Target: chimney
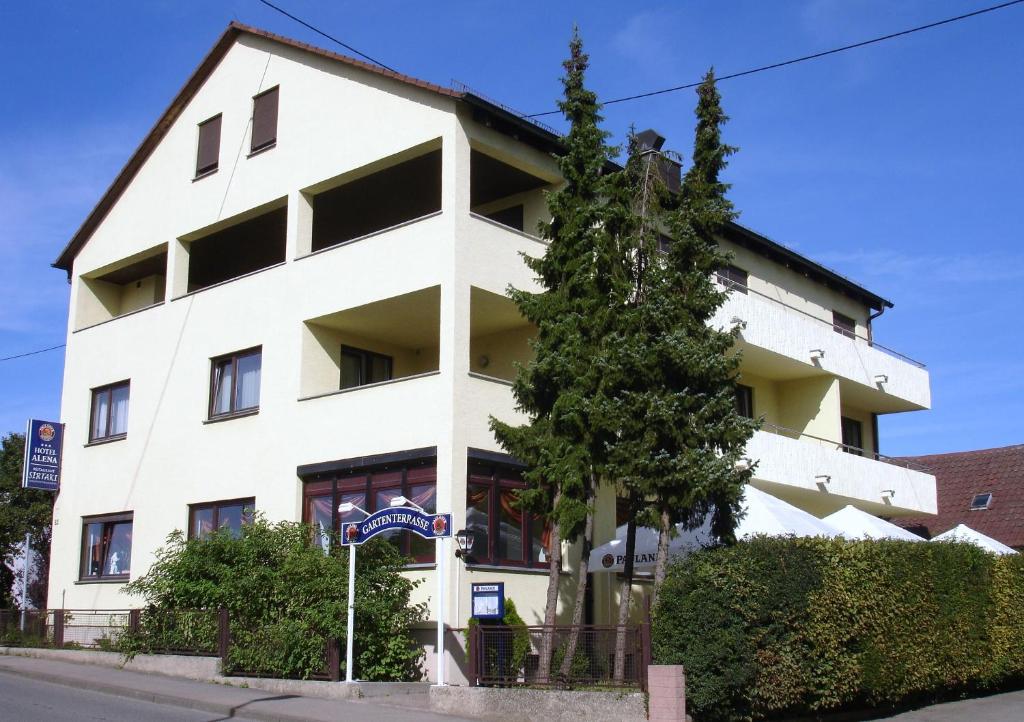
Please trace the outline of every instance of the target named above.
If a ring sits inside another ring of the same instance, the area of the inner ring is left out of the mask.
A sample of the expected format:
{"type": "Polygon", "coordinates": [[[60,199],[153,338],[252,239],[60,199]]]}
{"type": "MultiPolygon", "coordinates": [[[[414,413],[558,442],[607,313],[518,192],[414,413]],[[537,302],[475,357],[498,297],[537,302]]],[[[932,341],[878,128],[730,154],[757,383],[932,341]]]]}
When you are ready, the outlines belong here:
{"type": "Polygon", "coordinates": [[[679,163],[662,155],[661,151],[666,139],[653,129],[647,129],[636,134],[636,141],[638,145],[638,149],[641,154],[652,152],[657,154],[656,162],[659,174],[669,191],[673,193],[679,193],[681,184],[681,167],[679,163]]]}

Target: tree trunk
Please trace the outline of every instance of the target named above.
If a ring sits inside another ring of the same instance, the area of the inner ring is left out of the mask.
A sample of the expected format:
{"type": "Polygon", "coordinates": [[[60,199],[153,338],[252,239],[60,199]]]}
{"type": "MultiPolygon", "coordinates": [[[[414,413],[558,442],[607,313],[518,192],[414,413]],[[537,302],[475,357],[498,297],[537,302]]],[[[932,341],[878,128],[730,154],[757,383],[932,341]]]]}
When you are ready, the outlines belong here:
{"type": "Polygon", "coordinates": [[[582,621],[588,580],[589,562],[589,557],[593,547],[594,508],[596,483],[592,472],[586,499],[587,511],[581,548],[581,552],[571,629],[569,635],[560,669],[560,676],[564,681],[569,678],[578,643],[580,628],[582,621]]]}
{"type": "Polygon", "coordinates": [[[671,519],[668,510],[662,510],[659,519],[659,535],[657,555],[654,579],[654,587],[651,596],[651,607],[656,609],[658,594],[661,586],[666,576],[671,525],[671,519]]]}
{"type": "Polygon", "coordinates": [[[620,584],[619,603],[614,664],[614,679],[618,684],[623,681],[625,674],[625,653],[626,639],[625,626],[628,622],[634,571],[635,541],[636,533],[635,515],[636,511],[636,498],[634,494],[631,498],[630,509],[630,516],[627,526],[623,579],[620,584]]]}
{"type": "MultiPolygon", "coordinates": [[[[550,682],[550,672],[553,652],[554,626],[557,620],[556,616],[561,570],[561,541],[559,524],[553,520],[551,524],[548,553],[549,559],[549,576],[544,621],[545,631],[543,635],[539,656],[537,679],[542,683],[550,682]]],[[[560,500],[560,493],[556,493],[553,508],[555,508],[560,500]]]]}

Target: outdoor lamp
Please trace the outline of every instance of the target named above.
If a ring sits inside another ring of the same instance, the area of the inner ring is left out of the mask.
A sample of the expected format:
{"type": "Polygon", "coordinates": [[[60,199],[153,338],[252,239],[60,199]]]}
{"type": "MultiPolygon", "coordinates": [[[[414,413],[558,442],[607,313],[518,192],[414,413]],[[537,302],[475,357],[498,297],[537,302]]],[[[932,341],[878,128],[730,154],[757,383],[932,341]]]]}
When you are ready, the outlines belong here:
{"type": "Polygon", "coordinates": [[[422,512],[426,512],[421,506],[401,495],[397,495],[390,500],[389,504],[392,508],[410,505],[422,512]]]}
{"type": "Polygon", "coordinates": [[[878,374],[873,377],[875,381],[878,385],[887,384],[889,380],[888,375],[884,374],[878,374]]]}
{"type": "Polygon", "coordinates": [[[365,516],[369,516],[369,513],[360,507],[355,504],[351,502],[342,502],[338,508],[338,512],[342,514],[348,514],[355,510],[357,510],[365,516]]]}
{"type": "Polygon", "coordinates": [[[825,351],[822,349],[810,349],[810,356],[812,360],[817,360],[822,359],[825,355],[825,351]]]}
{"type": "Polygon", "coordinates": [[[459,547],[455,552],[456,557],[463,558],[468,558],[475,541],[475,532],[471,530],[463,529],[455,533],[455,539],[459,547]]]}

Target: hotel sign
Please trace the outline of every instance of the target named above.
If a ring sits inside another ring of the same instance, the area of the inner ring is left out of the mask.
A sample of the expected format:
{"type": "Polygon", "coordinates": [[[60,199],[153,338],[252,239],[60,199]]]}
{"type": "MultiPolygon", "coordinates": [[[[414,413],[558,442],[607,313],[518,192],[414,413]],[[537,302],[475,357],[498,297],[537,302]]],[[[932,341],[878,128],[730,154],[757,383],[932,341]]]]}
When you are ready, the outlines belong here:
{"type": "Polygon", "coordinates": [[[416,509],[403,507],[384,509],[370,515],[360,522],[350,522],[343,525],[341,543],[345,545],[364,543],[376,535],[392,530],[407,530],[427,539],[447,538],[451,536],[451,514],[430,514],[416,509]]]}
{"type": "Polygon", "coordinates": [[[26,431],[22,486],[26,488],[50,491],[59,491],[64,425],[58,422],[52,422],[30,419],[26,431]]]}

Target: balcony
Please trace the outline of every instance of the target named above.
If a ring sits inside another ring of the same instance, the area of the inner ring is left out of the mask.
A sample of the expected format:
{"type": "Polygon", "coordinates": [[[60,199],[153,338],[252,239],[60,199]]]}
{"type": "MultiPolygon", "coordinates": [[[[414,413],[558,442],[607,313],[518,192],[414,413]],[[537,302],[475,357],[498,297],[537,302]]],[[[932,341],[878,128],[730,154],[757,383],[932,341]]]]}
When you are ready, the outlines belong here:
{"type": "Polygon", "coordinates": [[[876,515],[888,517],[936,512],[935,477],[924,468],[775,425],[767,424],[748,443],[745,457],[757,462],[752,482],[758,487],[819,516],[823,516],[850,504],[876,515]]]}
{"type": "Polygon", "coordinates": [[[881,413],[926,409],[930,407],[929,374],[922,364],[856,335],[836,332],[832,323],[770,298],[751,289],[744,293],[733,291],[713,319],[713,324],[729,327],[740,321],[743,325],[738,346],[743,353],[745,370],[773,379],[791,379],[825,374],[840,378],[844,401],[881,413]]]}

